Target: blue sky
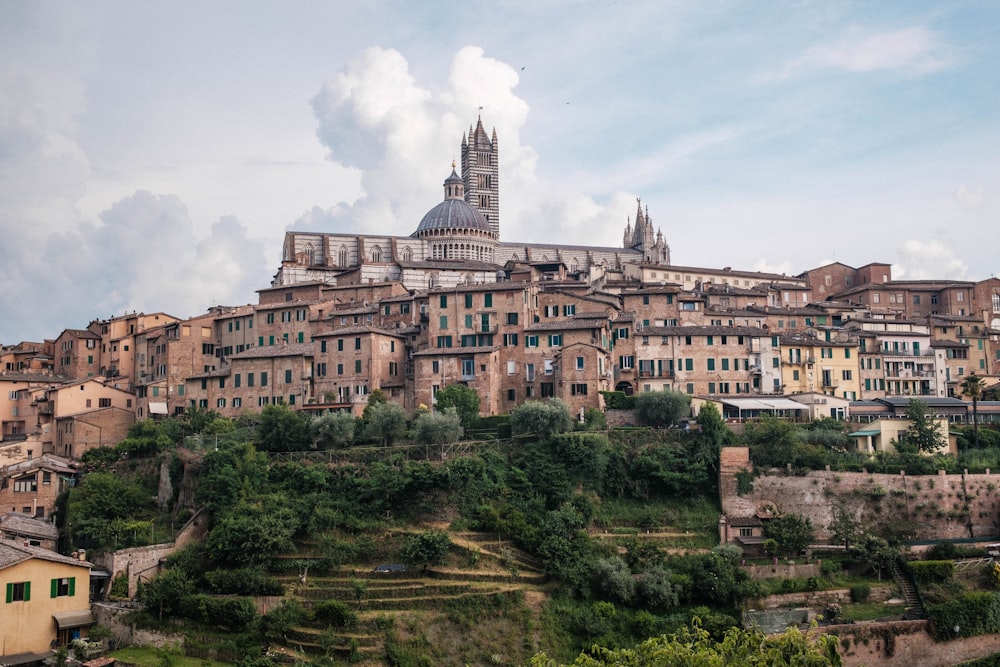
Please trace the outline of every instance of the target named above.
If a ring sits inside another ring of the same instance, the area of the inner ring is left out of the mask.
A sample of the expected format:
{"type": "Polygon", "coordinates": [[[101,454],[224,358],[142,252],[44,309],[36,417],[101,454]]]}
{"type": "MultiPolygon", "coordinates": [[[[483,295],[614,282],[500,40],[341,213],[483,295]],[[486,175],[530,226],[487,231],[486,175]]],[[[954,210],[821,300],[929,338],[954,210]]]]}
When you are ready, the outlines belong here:
{"type": "Polygon", "coordinates": [[[497,128],[501,147],[501,238],[616,245],[639,196],[670,243],[675,264],[797,273],[835,259],[856,266],[875,261],[893,262],[895,277],[981,280],[1000,271],[1000,47],[992,29],[1000,23],[1000,4],[992,2],[662,2],[597,1],[391,2],[108,1],[93,3],[6,0],[0,9],[0,343],[40,339],[131,309],[190,317],[212,305],[251,303],[276,271],[286,228],[408,234],[437,201],[462,135],[480,112],[487,129],[497,128]]]}

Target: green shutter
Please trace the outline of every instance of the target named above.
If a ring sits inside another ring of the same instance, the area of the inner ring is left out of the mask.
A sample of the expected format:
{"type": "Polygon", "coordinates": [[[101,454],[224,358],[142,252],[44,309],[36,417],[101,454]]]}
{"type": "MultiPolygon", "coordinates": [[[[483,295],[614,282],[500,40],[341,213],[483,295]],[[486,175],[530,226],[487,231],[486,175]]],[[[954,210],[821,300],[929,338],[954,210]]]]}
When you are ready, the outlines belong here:
{"type": "Polygon", "coordinates": [[[24,601],[30,601],[31,581],[24,582],[24,601]]]}
{"type": "Polygon", "coordinates": [[[59,579],[52,579],[50,587],[50,597],[55,599],[58,595],[59,579]]]}
{"type": "Polygon", "coordinates": [[[13,599],[13,583],[6,583],[6,603],[11,603],[13,599]]]}
{"type": "Polygon", "coordinates": [[[75,595],[75,577],[70,577],[69,580],[69,588],[68,595],[72,597],[73,596],[75,595]]]}

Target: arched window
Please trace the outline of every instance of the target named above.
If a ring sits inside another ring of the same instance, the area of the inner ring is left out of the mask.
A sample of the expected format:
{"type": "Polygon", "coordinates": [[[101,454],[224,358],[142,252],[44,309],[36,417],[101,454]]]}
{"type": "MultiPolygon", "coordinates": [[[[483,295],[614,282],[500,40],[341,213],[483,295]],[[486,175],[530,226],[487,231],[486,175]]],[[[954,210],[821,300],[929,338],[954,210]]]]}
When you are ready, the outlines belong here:
{"type": "Polygon", "coordinates": [[[410,261],[412,258],[412,252],[411,247],[407,246],[402,249],[401,258],[405,261],[410,261]]]}
{"type": "Polygon", "coordinates": [[[378,263],[382,261],[382,250],[378,244],[372,247],[370,254],[370,260],[374,263],[378,263]]]}
{"type": "Polygon", "coordinates": [[[992,308],[994,313],[1000,313],[1000,294],[994,293],[992,296],[992,308]]]}
{"type": "Polygon", "coordinates": [[[428,288],[432,288],[436,287],[438,283],[438,279],[436,274],[428,274],[428,288]]]}
{"type": "Polygon", "coordinates": [[[344,246],[340,246],[338,253],[338,266],[345,267],[348,265],[349,259],[349,254],[347,248],[344,246]]]}

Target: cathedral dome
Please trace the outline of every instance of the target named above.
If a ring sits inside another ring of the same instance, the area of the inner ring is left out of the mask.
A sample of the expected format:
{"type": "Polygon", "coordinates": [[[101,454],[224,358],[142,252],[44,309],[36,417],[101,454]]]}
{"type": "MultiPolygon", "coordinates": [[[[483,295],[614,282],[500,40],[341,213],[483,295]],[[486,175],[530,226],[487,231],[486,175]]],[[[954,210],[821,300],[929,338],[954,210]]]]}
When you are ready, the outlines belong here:
{"type": "Polygon", "coordinates": [[[417,230],[417,234],[433,230],[469,230],[490,232],[490,226],[484,215],[462,199],[446,199],[427,212],[419,224],[417,230]]]}

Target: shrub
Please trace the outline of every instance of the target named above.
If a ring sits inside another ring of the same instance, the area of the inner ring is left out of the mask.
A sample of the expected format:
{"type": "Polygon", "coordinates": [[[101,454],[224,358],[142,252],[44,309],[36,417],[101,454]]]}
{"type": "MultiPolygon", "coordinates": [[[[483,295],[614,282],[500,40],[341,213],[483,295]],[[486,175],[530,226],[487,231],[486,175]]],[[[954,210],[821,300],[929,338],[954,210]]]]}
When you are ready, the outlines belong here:
{"type": "Polygon", "coordinates": [[[914,579],[919,584],[925,584],[938,583],[950,580],[954,572],[954,565],[953,561],[947,560],[938,560],[936,561],[913,561],[908,563],[908,568],[914,579]]]}
{"type": "Polygon", "coordinates": [[[550,399],[544,402],[530,400],[523,403],[513,410],[511,414],[511,424],[513,433],[518,434],[533,433],[544,439],[558,433],[566,432],[572,428],[573,420],[565,403],[558,399],[550,399]]]}
{"type": "Polygon", "coordinates": [[[207,572],[204,577],[214,593],[223,594],[250,595],[256,596],[271,595],[284,595],[284,587],[280,582],[270,577],[261,570],[250,568],[240,568],[238,569],[220,569],[207,572]]]}
{"type": "Polygon", "coordinates": [[[852,602],[857,603],[867,602],[870,596],[870,586],[866,584],[852,586],[850,589],[850,595],[852,602]]]}
{"type": "Polygon", "coordinates": [[[599,393],[604,397],[606,409],[630,410],[635,408],[636,397],[632,396],[627,396],[624,392],[618,391],[600,391],[599,393]]]}
{"type": "Polygon", "coordinates": [[[207,625],[215,626],[237,631],[243,631],[250,628],[257,618],[257,612],[253,600],[248,597],[218,597],[202,594],[190,594],[181,598],[179,608],[180,615],[207,625]]]}
{"type": "Polygon", "coordinates": [[[314,611],[315,619],[320,623],[324,625],[347,629],[355,627],[357,620],[356,614],[351,610],[344,603],[337,600],[328,600],[319,603],[315,606],[314,611]]]}
{"type": "Polygon", "coordinates": [[[690,416],[690,395],[668,390],[643,392],[636,397],[636,415],[641,423],[649,426],[658,427],[666,426],[679,419],[690,416]]]}
{"type": "Polygon", "coordinates": [[[951,640],[960,637],[970,637],[985,634],[1000,632],[1000,595],[988,592],[969,592],[960,597],[929,607],[928,616],[931,623],[932,634],[937,641],[951,640]]]}

